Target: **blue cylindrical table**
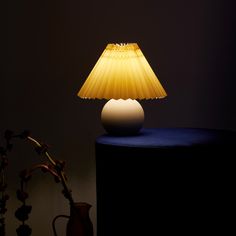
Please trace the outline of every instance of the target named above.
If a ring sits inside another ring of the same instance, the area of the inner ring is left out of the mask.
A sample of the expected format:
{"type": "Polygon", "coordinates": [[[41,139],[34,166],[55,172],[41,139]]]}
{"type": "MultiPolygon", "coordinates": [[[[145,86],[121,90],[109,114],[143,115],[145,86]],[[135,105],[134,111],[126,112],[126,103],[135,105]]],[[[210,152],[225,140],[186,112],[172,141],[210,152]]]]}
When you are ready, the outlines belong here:
{"type": "Polygon", "coordinates": [[[234,198],[234,165],[236,138],[236,132],[223,130],[180,128],[160,128],[158,129],[143,129],[138,136],[116,136],[102,135],[96,139],[96,161],[97,183],[97,212],[98,236],[154,235],[177,235],[210,234],[218,233],[226,235],[234,226],[232,215],[234,198]]]}

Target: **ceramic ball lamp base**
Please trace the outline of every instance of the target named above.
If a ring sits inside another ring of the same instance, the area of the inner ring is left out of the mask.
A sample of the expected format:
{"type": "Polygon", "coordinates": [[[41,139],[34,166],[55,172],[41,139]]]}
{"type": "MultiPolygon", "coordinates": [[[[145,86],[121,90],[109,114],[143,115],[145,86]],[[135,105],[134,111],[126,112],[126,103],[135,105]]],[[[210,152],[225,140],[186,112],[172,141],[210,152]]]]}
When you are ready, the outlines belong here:
{"type": "Polygon", "coordinates": [[[101,117],[102,123],[104,128],[109,134],[123,136],[134,135],[138,134],[138,133],[142,127],[144,120],[144,112],[142,107],[138,101],[130,99],[125,100],[121,99],[116,100],[114,99],[110,99],[104,106],[102,110],[101,117]]]}

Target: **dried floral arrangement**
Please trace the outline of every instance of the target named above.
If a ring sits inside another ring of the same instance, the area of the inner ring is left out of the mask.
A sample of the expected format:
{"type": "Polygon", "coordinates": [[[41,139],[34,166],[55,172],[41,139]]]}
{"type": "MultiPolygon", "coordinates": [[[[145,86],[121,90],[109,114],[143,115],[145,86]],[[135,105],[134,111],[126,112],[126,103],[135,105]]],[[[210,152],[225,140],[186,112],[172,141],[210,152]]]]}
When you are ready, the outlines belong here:
{"type": "Polygon", "coordinates": [[[6,192],[7,188],[5,173],[8,163],[8,153],[12,150],[13,146],[13,140],[18,138],[29,142],[34,146],[35,152],[43,158],[43,162],[39,164],[33,166],[29,169],[20,172],[20,188],[16,191],[17,199],[23,204],[15,211],[15,217],[22,223],[16,230],[18,236],[30,236],[33,230],[26,223],[29,217],[29,213],[31,212],[32,206],[25,204],[28,197],[28,193],[26,191],[26,183],[30,180],[32,175],[35,170],[40,169],[45,173],[50,173],[54,178],[57,183],[61,183],[63,188],[62,192],[65,197],[69,202],[70,206],[74,206],[74,201],[72,197],[72,193],[67,184],[67,179],[65,173],[65,162],[63,161],[52,158],[48,151],[48,145],[40,142],[31,136],[29,131],[24,131],[19,134],[14,134],[14,132],[7,130],[4,135],[5,142],[5,146],[0,146],[0,235],[3,236],[5,235],[5,214],[7,211],[7,200],[10,198],[6,192]]]}

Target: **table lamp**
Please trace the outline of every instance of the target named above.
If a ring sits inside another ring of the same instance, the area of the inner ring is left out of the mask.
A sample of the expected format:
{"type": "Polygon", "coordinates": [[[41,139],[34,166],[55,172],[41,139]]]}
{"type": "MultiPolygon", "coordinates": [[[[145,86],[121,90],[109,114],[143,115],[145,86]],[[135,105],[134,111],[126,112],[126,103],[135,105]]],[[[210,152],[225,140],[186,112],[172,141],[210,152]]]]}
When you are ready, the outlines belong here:
{"type": "Polygon", "coordinates": [[[142,126],[144,121],[144,112],[142,107],[136,99],[151,99],[162,98],[168,95],[167,94],[144,56],[137,43],[129,43],[125,44],[108,44],[84,83],[77,95],[82,98],[93,99],[107,99],[109,100],[102,109],[101,118],[103,126],[108,133],[114,135],[134,135],[138,133],[142,126]]]}

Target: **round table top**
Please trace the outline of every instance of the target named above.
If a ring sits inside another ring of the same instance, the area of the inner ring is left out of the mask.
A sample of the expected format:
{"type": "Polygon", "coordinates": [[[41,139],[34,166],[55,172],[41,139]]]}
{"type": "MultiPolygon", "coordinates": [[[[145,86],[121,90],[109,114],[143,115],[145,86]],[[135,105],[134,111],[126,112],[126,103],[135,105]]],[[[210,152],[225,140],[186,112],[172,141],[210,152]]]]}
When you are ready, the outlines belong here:
{"type": "Polygon", "coordinates": [[[140,133],[134,136],[113,136],[106,134],[100,136],[96,139],[96,143],[99,144],[116,146],[133,147],[138,147],[161,148],[195,146],[221,145],[229,145],[236,142],[236,132],[228,130],[205,129],[199,128],[143,128],[140,133]]]}

